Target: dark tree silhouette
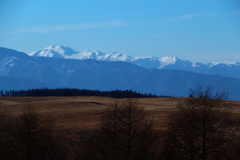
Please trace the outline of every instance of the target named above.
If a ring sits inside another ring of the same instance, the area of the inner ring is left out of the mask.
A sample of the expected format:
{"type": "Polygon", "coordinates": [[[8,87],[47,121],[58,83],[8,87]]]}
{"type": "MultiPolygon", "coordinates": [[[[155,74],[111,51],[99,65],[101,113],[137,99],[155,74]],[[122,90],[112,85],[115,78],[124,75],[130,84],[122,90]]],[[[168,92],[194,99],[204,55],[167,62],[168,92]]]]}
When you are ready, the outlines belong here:
{"type": "Polygon", "coordinates": [[[53,129],[53,124],[51,120],[43,120],[40,115],[36,112],[34,108],[30,106],[28,106],[21,116],[15,120],[17,121],[13,129],[13,133],[11,135],[11,139],[9,143],[11,143],[10,150],[7,151],[11,154],[8,154],[9,158],[8,159],[20,159],[33,160],[43,159],[52,160],[62,160],[67,159],[67,148],[64,143],[65,141],[54,134],[53,129]]]}
{"type": "Polygon", "coordinates": [[[123,160],[131,160],[136,159],[141,160],[154,159],[156,153],[156,149],[158,141],[157,135],[153,128],[151,119],[148,115],[146,111],[140,105],[136,99],[128,99],[121,101],[116,101],[108,108],[104,111],[100,123],[95,131],[88,141],[88,146],[86,159],[123,160]]]}
{"type": "MultiPolygon", "coordinates": [[[[95,90],[79,89],[69,88],[65,88],[51,89],[44,88],[40,89],[36,89],[22,90],[17,91],[13,90],[7,91],[0,91],[0,96],[99,96],[117,98],[137,98],[152,97],[156,97],[158,96],[148,93],[150,94],[137,93],[136,91],[128,90],[121,90],[103,91],[95,90]]],[[[162,95],[161,97],[166,97],[162,95]]]]}
{"type": "Polygon", "coordinates": [[[167,132],[167,137],[165,147],[165,153],[166,159],[202,160],[206,160],[221,159],[228,149],[228,144],[230,143],[232,134],[230,134],[231,130],[229,124],[230,112],[231,108],[224,100],[226,95],[225,92],[216,92],[215,94],[210,86],[204,87],[198,85],[195,90],[191,91],[190,97],[180,101],[177,107],[178,111],[174,114],[170,116],[169,128],[167,132]]]}
{"type": "Polygon", "coordinates": [[[12,128],[13,124],[12,121],[12,117],[8,114],[7,110],[4,106],[0,104],[1,109],[0,116],[0,159],[9,159],[9,150],[11,150],[11,146],[9,142],[10,142],[11,138],[11,133],[13,132],[12,128]]]}

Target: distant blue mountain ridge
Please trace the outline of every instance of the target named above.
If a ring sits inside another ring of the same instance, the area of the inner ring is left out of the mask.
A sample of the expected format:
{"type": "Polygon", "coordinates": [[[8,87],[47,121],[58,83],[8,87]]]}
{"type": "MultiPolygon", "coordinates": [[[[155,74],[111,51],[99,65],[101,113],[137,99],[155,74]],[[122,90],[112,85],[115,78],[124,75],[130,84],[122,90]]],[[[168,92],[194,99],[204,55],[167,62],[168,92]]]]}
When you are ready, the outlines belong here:
{"type": "MultiPolygon", "coordinates": [[[[194,71],[187,71],[172,69],[165,69],[147,68],[124,61],[110,61],[90,59],[85,59],[81,60],[77,59],[53,58],[47,57],[29,56],[24,53],[9,49],[0,47],[0,90],[18,89],[26,89],[47,87],[52,88],[61,88],[65,87],[70,88],[87,89],[91,89],[103,91],[113,90],[117,89],[122,90],[131,89],[131,90],[143,93],[150,93],[159,95],[184,96],[188,96],[190,88],[194,88],[197,84],[205,85],[209,85],[218,90],[225,90],[229,95],[229,99],[240,100],[240,79],[214,74],[214,75],[192,72],[194,71]]],[[[228,71],[232,71],[229,67],[228,71]]]]}
{"type": "Polygon", "coordinates": [[[91,59],[103,61],[121,61],[130,63],[139,66],[149,69],[151,68],[162,69],[174,69],[199,73],[210,74],[210,75],[214,74],[219,75],[230,77],[240,78],[240,62],[230,61],[213,62],[205,64],[198,62],[194,63],[187,60],[181,59],[175,56],[170,56],[161,58],[155,57],[133,57],[122,53],[114,52],[107,54],[100,51],[93,51],[89,50],[82,52],[77,51],[69,47],[65,47],[60,45],[56,46],[52,45],[41,50],[29,53],[30,56],[37,57],[62,58],[60,59],[79,59],[77,60],[91,59]]]}

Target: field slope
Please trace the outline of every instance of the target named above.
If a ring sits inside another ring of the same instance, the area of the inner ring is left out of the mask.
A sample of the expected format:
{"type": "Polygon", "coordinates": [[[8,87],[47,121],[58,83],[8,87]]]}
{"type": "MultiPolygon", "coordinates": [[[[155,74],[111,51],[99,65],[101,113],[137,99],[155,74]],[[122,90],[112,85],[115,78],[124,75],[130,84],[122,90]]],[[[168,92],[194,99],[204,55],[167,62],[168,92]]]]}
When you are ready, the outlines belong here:
{"type": "MultiPolygon", "coordinates": [[[[6,110],[8,114],[15,117],[20,115],[24,109],[29,105],[35,107],[38,113],[40,113],[43,117],[47,117],[51,116],[55,123],[57,129],[62,129],[87,128],[92,128],[99,122],[102,111],[108,106],[110,106],[114,99],[105,97],[82,97],[77,97],[0,97],[0,106],[1,111],[6,110]]],[[[157,127],[165,128],[167,120],[168,115],[176,110],[176,106],[181,98],[139,98],[138,100],[141,105],[148,111],[155,121],[157,127]]],[[[240,114],[240,101],[226,101],[229,103],[236,109],[233,110],[234,114],[240,114]]],[[[122,98],[118,100],[123,100],[122,98]]]]}

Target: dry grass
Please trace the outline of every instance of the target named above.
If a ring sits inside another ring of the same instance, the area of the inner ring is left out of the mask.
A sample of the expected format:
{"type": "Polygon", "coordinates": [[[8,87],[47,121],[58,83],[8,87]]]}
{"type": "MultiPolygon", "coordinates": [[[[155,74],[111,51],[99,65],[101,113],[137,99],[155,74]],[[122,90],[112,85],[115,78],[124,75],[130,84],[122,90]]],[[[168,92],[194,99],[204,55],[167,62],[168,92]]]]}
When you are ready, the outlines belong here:
{"type": "MultiPolygon", "coordinates": [[[[54,119],[56,127],[60,129],[89,128],[92,128],[99,122],[101,113],[107,106],[110,106],[113,100],[112,98],[102,97],[0,97],[0,104],[1,110],[6,109],[9,114],[15,117],[20,115],[24,109],[28,105],[32,106],[44,117],[50,116],[54,119]]],[[[179,98],[139,98],[139,102],[149,113],[153,118],[157,124],[156,125],[162,128],[166,127],[167,118],[169,114],[175,111],[179,98]]],[[[236,114],[240,114],[240,101],[227,101],[235,108],[234,111],[236,114]]]]}

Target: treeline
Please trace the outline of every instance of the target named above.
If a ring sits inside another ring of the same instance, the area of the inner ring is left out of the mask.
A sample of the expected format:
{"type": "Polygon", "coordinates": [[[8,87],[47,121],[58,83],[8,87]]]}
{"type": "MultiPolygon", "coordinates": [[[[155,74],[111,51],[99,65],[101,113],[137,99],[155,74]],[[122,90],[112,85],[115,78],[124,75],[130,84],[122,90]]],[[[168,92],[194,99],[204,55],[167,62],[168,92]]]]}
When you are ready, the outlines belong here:
{"type": "Polygon", "coordinates": [[[123,90],[103,91],[95,90],[79,89],[63,88],[53,89],[41,88],[43,89],[38,89],[20,90],[16,91],[16,90],[3,91],[2,89],[0,92],[0,96],[16,96],[20,97],[25,96],[100,96],[104,97],[121,98],[138,98],[157,97],[171,97],[169,96],[163,96],[165,95],[158,96],[155,94],[148,93],[145,94],[138,92],[130,90],[123,90]]]}
{"type": "Polygon", "coordinates": [[[200,86],[191,92],[190,96],[179,101],[177,109],[173,114],[169,115],[169,122],[164,129],[160,129],[158,124],[162,122],[155,122],[153,118],[140,104],[137,99],[130,98],[128,99],[118,99],[112,102],[112,104],[105,109],[101,116],[99,124],[92,130],[83,129],[77,133],[78,136],[71,139],[65,136],[60,132],[56,132],[53,121],[40,116],[33,107],[28,106],[21,116],[13,119],[5,114],[0,115],[0,159],[39,160],[47,159],[50,160],[65,160],[69,159],[74,160],[240,160],[240,148],[239,123],[232,123],[232,107],[225,102],[225,93],[221,92],[213,93],[210,87],[204,88],[200,86]]]}

